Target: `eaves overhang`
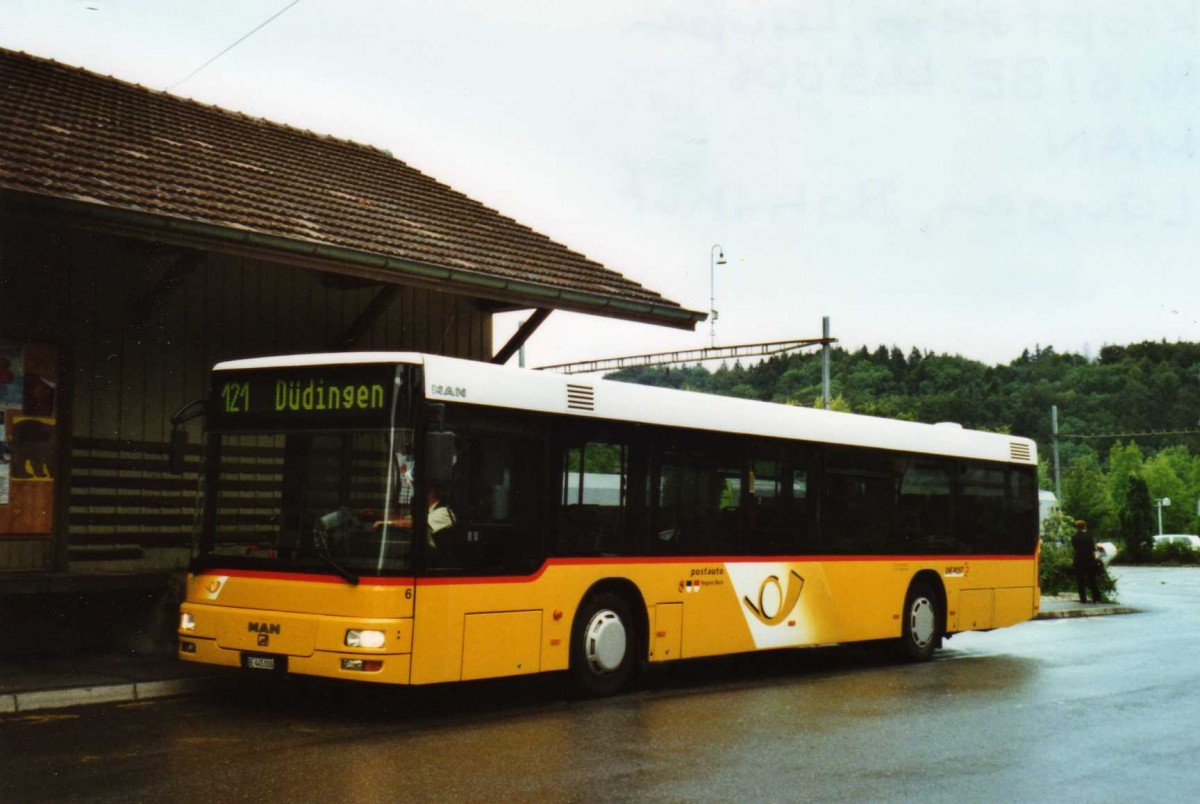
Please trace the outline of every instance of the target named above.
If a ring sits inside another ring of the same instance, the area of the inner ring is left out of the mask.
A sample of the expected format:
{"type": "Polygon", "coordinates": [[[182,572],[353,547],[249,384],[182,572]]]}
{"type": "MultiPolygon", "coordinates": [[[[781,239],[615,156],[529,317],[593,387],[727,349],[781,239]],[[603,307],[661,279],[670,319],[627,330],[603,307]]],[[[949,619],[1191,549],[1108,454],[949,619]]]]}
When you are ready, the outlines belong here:
{"type": "Polygon", "coordinates": [[[0,188],[0,213],[44,219],[50,215],[72,225],[188,247],[225,252],[391,284],[401,284],[459,294],[524,307],[550,308],[688,330],[707,319],[707,314],[677,306],[659,305],[610,295],[485,274],[457,267],[436,265],[300,238],[286,237],[237,226],[208,221],[181,218],[112,205],[87,198],[75,198],[0,188]]]}

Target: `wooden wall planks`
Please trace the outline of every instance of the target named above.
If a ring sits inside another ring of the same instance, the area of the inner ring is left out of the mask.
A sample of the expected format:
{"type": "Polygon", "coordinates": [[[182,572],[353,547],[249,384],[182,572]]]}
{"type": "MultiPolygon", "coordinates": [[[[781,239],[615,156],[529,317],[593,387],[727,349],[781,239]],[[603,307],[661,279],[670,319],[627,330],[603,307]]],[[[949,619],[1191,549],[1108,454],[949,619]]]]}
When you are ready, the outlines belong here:
{"type": "MultiPolygon", "coordinates": [[[[73,562],[87,555],[104,556],[103,546],[128,554],[132,533],[141,547],[185,543],[179,527],[159,536],[138,525],[161,515],[138,486],[139,479],[150,485],[162,482],[161,469],[148,467],[145,456],[167,442],[170,415],[185,403],[203,396],[210,367],[221,359],[327,350],[334,338],[344,334],[378,292],[378,285],[337,290],[322,284],[319,272],[208,251],[175,292],[160,299],[146,320],[130,320],[131,300],[143,298],[163,280],[183,251],[116,235],[0,218],[0,316],[6,337],[52,338],[62,343],[70,373],[62,389],[71,406],[69,444],[60,445],[86,460],[100,439],[112,464],[112,489],[105,489],[93,464],[87,471],[86,488],[68,488],[68,521],[59,523],[60,537],[75,549],[73,562]],[[93,507],[97,488],[105,490],[104,508],[93,507]]],[[[360,338],[355,350],[431,351],[480,361],[491,358],[491,315],[478,300],[405,286],[382,317],[360,338]]],[[[53,562],[53,543],[0,538],[0,570],[48,568],[53,562]]],[[[192,424],[193,444],[200,426],[192,424]]]]}

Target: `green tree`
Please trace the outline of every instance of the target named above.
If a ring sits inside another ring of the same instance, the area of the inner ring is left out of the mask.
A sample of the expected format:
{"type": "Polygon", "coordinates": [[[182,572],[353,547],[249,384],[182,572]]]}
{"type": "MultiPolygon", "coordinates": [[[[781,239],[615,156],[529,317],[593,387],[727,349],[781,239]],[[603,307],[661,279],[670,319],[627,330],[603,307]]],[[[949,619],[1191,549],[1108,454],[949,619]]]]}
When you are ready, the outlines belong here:
{"type": "Polygon", "coordinates": [[[1095,455],[1088,454],[1083,456],[1072,463],[1062,478],[1064,499],[1061,503],[1062,507],[1075,517],[1087,521],[1091,530],[1098,540],[1104,540],[1110,536],[1111,526],[1109,519],[1111,507],[1109,494],[1104,474],[1095,455]]]}
{"type": "Polygon", "coordinates": [[[776,394],[774,398],[778,401],[795,404],[804,399],[810,398],[815,389],[820,383],[820,377],[802,367],[797,367],[789,369],[783,373],[778,382],[776,394]]]}
{"type": "MultiPolygon", "coordinates": [[[[840,412],[852,412],[852,408],[843,396],[840,394],[831,398],[830,403],[830,410],[840,412]]],[[[813,400],[812,407],[822,409],[824,404],[823,397],[819,396],[813,400]]]]}
{"type": "Polygon", "coordinates": [[[1141,475],[1144,459],[1141,449],[1135,442],[1131,442],[1127,445],[1117,441],[1110,450],[1107,465],[1107,478],[1110,498],[1117,507],[1122,506],[1128,492],[1128,483],[1130,478],[1141,475]]]}
{"type": "Polygon", "coordinates": [[[730,388],[727,394],[730,396],[748,399],[755,399],[759,398],[759,394],[753,385],[746,383],[740,383],[730,388]]]}
{"type": "Polygon", "coordinates": [[[1049,459],[1042,455],[1039,460],[1037,476],[1038,478],[1038,486],[1040,490],[1054,491],[1055,487],[1052,467],[1049,459]]]}
{"type": "MultiPolygon", "coordinates": [[[[583,471],[587,473],[613,474],[619,472],[622,464],[621,446],[616,445],[597,443],[593,442],[587,445],[584,454],[583,471]]],[[[571,447],[569,454],[567,464],[571,471],[577,471],[580,461],[580,449],[571,447]]]]}
{"type": "Polygon", "coordinates": [[[1192,511],[1186,503],[1187,491],[1185,481],[1177,474],[1175,462],[1165,449],[1145,462],[1142,472],[1152,500],[1171,499],[1171,505],[1162,507],[1161,511],[1164,533],[1179,533],[1184,531],[1192,519],[1192,511]]]}
{"type": "Polygon", "coordinates": [[[1200,533],[1200,519],[1197,515],[1197,505],[1200,498],[1200,456],[1193,456],[1186,446],[1177,445],[1160,450],[1147,465],[1147,478],[1152,496],[1161,497],[1164,493],[1172,499],[1172,506],[1164,510],[1164,529],[1173,532],[1200,533]],[[1168,472],[1178,480],[1178,484],[1167,488],[1160,488],[1155,481],[1159,471],[1168,472]],[[1155,470],[1149,469],[1152,463],[1155,470]]]}
{"type": "Polygon", "coordinates": [[[1125,544],[1125,551],[1131,561],[1142,563],[1150,560],[1153,546],[1153,522],[1151,498],[1145,480],[1138,476],[1133,476],[1129,480],[1124,501],[1119,513],[1119,533],[1125,544]]]}
{"type": "Polygon", "coordinates": [[[881,397],[891,392],[893,385],[891,372],[886,365],[879,365],[860,359],[845,375],[844,384],[846,394],[857,400],[866,400],[881,397]]]}

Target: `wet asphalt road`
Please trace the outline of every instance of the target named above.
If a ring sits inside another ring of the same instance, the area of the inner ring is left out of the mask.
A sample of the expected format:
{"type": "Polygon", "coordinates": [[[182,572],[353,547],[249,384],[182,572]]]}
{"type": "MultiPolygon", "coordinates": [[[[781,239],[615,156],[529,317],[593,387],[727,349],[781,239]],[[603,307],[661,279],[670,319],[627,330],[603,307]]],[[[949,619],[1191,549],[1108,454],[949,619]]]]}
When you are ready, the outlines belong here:
{"type": "Polygon", "coordinates": [[[186,801],[579,800],[1193,801],[1200,791],[1200,569],[1139,569],[1120,572],[1120,602],[1142,609],[1141,614],[1035,622],[986,634],[959,635],[928,665],[890,665],[868,650],[826,649],[689,664],[651,675],[637,692],[602,701],[576,701],[553,679],[520,680],[412,691],[319,684],[244,684],[231,694],[0,717],[0,801],[186,801]]]}

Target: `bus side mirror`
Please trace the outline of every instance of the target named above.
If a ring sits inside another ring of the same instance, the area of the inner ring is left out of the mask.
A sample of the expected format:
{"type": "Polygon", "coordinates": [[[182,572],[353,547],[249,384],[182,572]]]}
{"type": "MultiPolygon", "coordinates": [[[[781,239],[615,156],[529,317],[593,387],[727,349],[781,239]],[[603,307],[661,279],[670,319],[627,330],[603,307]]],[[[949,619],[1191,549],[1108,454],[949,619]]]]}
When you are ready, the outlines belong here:
{"type": "Polygon", "coordinates": [[[187,430],[180,428],[174,428],[171,432],[169,445],[168,466],[169,473],[179,475],[184,473],[186,466],[186,458],[189,441],[187,430]]]}
{"type": "Polygon", "coordinates": [[[455,455],[455,437],[452,432],[434,431],[427,434],[425,445],[425,476],[427,481],[431,483],[450,483],[453,479],[453,474],[455,455]]]}
{"type": "Polygon", "coordinates": [[[436,432],[445,430],[445,426],[446,408],[445,404],[438,402],[427,402],[425,407],[426,417],[430,425],[430,430],[436,432]]]}
{"type": "Polygon", "coordinates": [[[207,412],[207,404],[205,400],[201,399],[187,403],[174,414],[170,419],[172,426],[170,437],[168,455],[168,473],[179,475],[184,473],[188,444],[188,432],[181,426],[186,422],[198,417],[205,416],[207,412]]]}

